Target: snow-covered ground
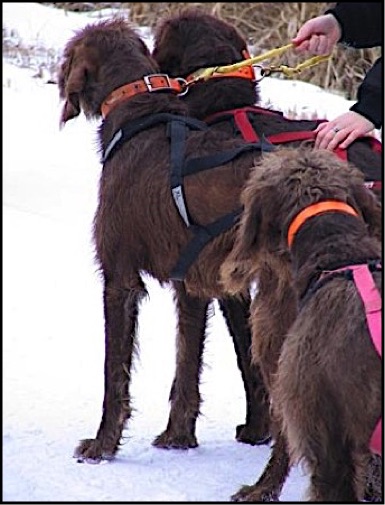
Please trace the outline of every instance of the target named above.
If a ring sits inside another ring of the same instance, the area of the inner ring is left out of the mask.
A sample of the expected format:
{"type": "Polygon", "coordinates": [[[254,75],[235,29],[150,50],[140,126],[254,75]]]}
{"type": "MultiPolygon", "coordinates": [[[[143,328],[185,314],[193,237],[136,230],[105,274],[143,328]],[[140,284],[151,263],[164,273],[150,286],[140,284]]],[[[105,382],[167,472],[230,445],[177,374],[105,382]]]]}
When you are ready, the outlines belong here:
{"type": "MultiPolygon", "coordinates": [[[[214,304],[207,341],[201,389],[204,401],[197,425],[198,448],[185,451],[165,451],[152,447],[151,442],[166,426],[168,413],[168,396],[174,371],[175,351],[175,315],[171,292],[146,278],[150,298],[142,304],[140,319],[140,351],[132,381],[135,412],[127,430],[128,440],[114,461],[95,465],[77,463],[72,454],[79,439],[94,437],[100,420],[103,394],[104,339],[101,284],[93,258],[91,228],[96,202],[100,165],[96,148],[96,124],[86,123],[83,115],[59,131],[60,104],[56,85],[46,83],[51,59],[30,61],[30,67],[20,68],[21,60],[10,61],[3,56],[3,502],[226,502],[241,485],[255,482],[268,460],[270,447],[252,447],[237,443],[234,438],[235,426],[244,421],[245,410],[243,389],[231,341],[219,311],[214,304]],[[34,77],[39,66],[45,71],[34,77]]],[[[76,30],[96,17],[84,14],[67,13],[35,3],[3,3],[3,30],[22,41],[25,46],[38,47],[46,55],[56,55],[76,30]]],[[[265,100],[286,111],[290,109],[305,117],[317,112],[318,116],[331,118],[348,109],[351,103],[305,82],[266,78],[261,85],[265,100]]],[[[308,479],[299,468],[294,468],[283,490],[282,501],[302,501],[308,479]]],[[[151,32],[143,26],[143,36],[151,48],[151,32]]]]}

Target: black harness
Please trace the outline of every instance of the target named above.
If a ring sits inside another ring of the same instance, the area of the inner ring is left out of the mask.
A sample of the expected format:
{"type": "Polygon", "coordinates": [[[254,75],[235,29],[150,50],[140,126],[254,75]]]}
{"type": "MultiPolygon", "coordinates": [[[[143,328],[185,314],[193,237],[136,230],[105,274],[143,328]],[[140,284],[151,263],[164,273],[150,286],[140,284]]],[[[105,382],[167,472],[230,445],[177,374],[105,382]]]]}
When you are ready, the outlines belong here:
{"type": "Polygon", "coordinates": [[[209,128],[207,124],[194,118],[167,113],[158,113],[149,115],[127,123],[114,134],[103,153],[103,164],[128,140],[136,134],[153,126],[163,123],[167,123],[167,135],[170,140],[170,180],[171,192],[176,206],[181,217],[188,228],[194,233],[190,242],[182,252],[170,275],[170,279],[182,281],[185,277],[187,271],[206,244],[214,238],[232,227],[240,217],[243,208],[237,209],[206,225],[195,223],[190,216],[184,193],[183,181],[186,176],[227,163],[246,151],[258,150],[267,152],[274,149],[272,144],[264,140],[251,143],[245,143],[233,149],[206,156],[186,159],[185,152],[186,139],[190,131],[205,131],[209,128]]]}

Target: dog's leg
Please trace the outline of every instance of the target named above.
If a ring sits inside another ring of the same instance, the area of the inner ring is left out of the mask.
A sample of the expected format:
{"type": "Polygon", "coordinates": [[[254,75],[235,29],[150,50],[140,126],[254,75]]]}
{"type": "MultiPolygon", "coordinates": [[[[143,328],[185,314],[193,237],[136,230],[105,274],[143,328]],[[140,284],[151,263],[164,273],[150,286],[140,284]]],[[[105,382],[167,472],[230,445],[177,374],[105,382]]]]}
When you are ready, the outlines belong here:
{"type": "Polygon", "coordinates": [[[288,454],[284,437],[280,435],[278,435],[272,449],[271,457],[260,478],[254,485],[248,486],[244,486],[235,494],[231,497],[232,501],[239,502],[252,502],[256,503],[265,502],[278,502],[281,491],[289,472],[290,467],[288,454]]]}
{"type": "MultiPolygon", "coordinates": [[[[259,364],[265,385],[270,393],[274,382],[281,348],[285,338],[286,332],[295,318],[297,312],[295,295],[291,286],[290,270],[283,264],[279,276],[266,265],[259,270],[258,285],[258,292],[251,305],[251,315],[250,319],[252,336],[252,361],[259,364]]],[[[285,438],[280,429],[278,419],[274,419],[274,412],[272,412],[270,427],[274,442],[270,459],[258,481],[254,485],[244,486],[232,497],[232,501],[245,502],[277,502],[290,469],[290,461],[285,438]]]]}
{"type": "Polygon", "coordinates": [[[178,317],[177,354],[176,371],[170,394],[171,408],[167,428],[153,442],[154,446],[165,448],[188,449],[198,445],[195,433],[196,420],[198,416],[200,404],[199,381],[202,364],[202,357],[204,344],[207,309],[210,301],[190,296],[186,292],[184,285],[180,282],[174,283],[178,317]]]}
{"type": "MultiPolygon", "coordinates": [[[[304,432],[305,442],[307,446],[305,459],[311,476],[310,480],[309,501],[325,503],[358,503],[363,500],[370,461],[370,454],[364,443],[362,450],[358,449],[357,440],[352,441],[348,433],[344,432],[342,426],[338,421],[328,426],[327,439],[322,431],[324,418],[320,422],[321,429],[320,437],[314,437],[310,439],[304,432]]],[[[329,408],[339,412],[335,405],[330,404],[329,408]]]]}
{"type": "Polygon", "coordinates": [[[102,420],[95,439],[82,440],[76,450],[74,455],[80,460],[99,461],[103,459],[111,459],[118,450],[125,423],[131,415],[129,387],[131,376],[131,366],[137,329],[138,311],[138,305],[141,299],[145,296],[146,292],[144,285],[140,278],[136,278],[136,285],[129,289],[125,289],[114,283],[105,281],[104,298],[105,338],[105,364],[104,368],[105,380],[105,385],[102,420]]]}
{"type": "Polygon", "coordinates": [[[218,300],[218,301],[234,343],[238,366],[241,372],[246,396],[246,423],[236,427],[236,439],[241,442],[252,445],[265,444],[271,439],[269,429],[269,405],[266,391],[259,366],[251,363],[251,331],[248,323],[250,303],[250,299],[239,299],[235,297],[229,297],[218,300]]]}

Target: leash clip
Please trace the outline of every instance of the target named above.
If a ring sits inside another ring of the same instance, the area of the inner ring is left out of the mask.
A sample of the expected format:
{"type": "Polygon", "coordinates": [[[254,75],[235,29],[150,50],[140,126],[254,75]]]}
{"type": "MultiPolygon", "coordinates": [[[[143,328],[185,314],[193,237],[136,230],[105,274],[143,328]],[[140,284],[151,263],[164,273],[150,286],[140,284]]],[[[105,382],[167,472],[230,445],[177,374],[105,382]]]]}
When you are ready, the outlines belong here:
{"type": "Polygon", "coordinates": [[[259,82],[264,78],[270,76],[272,72],[270,67],[265,67],[261,65],[257,64],[254,64],[250,66],[252,66],[255,78],[254,80],[255,82],[259,82]]]}
{"type": "Polygon", "coordinates": [[[184,78],[178,77],[174,79],[180,84],[182,91],[178,93],[178,96],[182,96],[186,95],[189,89],[189,87],[191,83],[188,83],[184,78]]]}

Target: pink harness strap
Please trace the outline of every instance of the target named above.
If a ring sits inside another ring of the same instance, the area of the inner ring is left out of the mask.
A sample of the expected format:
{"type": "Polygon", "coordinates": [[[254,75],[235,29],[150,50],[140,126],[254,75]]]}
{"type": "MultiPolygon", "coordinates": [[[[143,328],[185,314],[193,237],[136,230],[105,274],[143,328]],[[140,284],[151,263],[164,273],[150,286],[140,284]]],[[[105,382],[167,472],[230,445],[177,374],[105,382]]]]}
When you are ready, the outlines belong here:
{"type": "Polygon", "coordinates": [[[382,357],[382,325],[381,314],[382,302],[380,294],[374,283],[373,278],[367,265],[355,265],[348,268],[353,271],[353,277],[358,290],[364,304],[368,326],[373,343],[379,355],[382,357]]]}
{"type": "MultiPolygon", "coordinates": [[[[363,302],[365,310],[368,327],[373,343],[380,357],[382,357],[382,302],[380,294],[375,284],[371,273],[366,263],[359,265],[353,265],[334,270],[333,272],[348,270],[352,271],[355,284],[363,302]]],[[[370,442],[370,449],[376,453],[382,455],[382,418],[380,418],[372,434],[370,442]]],[[[382,269],[381,265],[377,264],[377,269],[382,269]]]]}
{"type": "MultiPolygon", "coordinates": [[[[381,307],[381,297],[375,285],[371,274],[366,264],[352,267],[354,280],[364,304],[368,326],[373,343],[379,355],[382,357],[382,330],[381,307]]],[[[377,423],[370,441],[370,447],[373,452],[382,455],[382,417],[377,423]]]]}
{"type": "Polygon", "coordinates": [[[382,416],[377,423],[375,428],[372,434],[369,445],[372,452],[376,453],[382,456],[382,416]]]}

